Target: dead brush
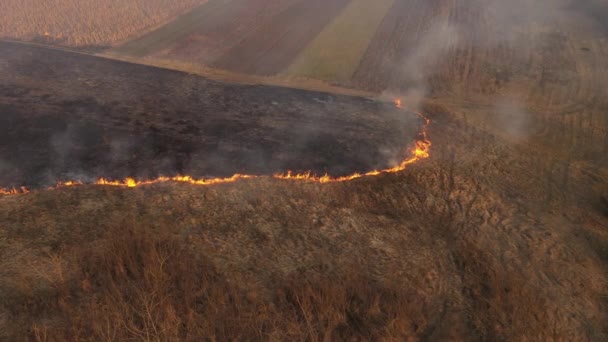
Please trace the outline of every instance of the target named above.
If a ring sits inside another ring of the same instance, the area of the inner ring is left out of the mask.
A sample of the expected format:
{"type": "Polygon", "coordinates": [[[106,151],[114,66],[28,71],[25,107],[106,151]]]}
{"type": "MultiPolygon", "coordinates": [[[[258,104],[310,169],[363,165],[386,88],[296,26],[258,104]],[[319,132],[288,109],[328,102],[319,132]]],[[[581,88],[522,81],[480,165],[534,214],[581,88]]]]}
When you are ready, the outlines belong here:
{"type": "Polygon", "coordinates": [[[27,331],[16,329],[6,338],[14,340],[28,338],[38,341],[72,340],[93,341],[177,341],[265,339],[307,341],[364,339],[369,340],[385,339],[400,340],[407,337],[420,336],[429,328],[428,319],[421,311],[423,304],[413,290],[387,286],[374,281],[359,267],[347,267],[323,276],[303,271],[274,279],[266,289],[241,281],[239,275],[220,271],[200,248],[165,230],[134,225],[117,226],[108,230],[103,239],[64,252],[60,261],[48,265],[62,265],[59,272],[54,267],[48,268],[54,283],[64,278],[63,286],[51,287],[51,291],[24,294],[11,308],[27,331]]]}
{"type": "Polygon", "coordinates": [[[421,302],[416,303],[415,295],[406,289],[388,288],[376,283],[354,269],[331,278],[322,278],[304,274],[295,274],[285,281],[277,292],[275,302],[283,318],[282,323],[283,339],[305,341],[354,340],[400,340],[407,337],[421,336],[428,322],[418,309],[422,306],[421,302]]]}

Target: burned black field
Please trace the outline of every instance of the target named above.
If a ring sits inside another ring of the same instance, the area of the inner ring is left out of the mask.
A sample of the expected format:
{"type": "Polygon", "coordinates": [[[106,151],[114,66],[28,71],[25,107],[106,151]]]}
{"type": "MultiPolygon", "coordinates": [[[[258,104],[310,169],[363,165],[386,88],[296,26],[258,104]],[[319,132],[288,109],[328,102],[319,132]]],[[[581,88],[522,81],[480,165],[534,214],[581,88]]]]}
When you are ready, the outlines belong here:
{"type": "Polygon", "coordinates": [[[230,85],[183,73],[121,62],[68,52],[10,43],[0,43],[0,188],[20,186],[37,187],[51,185],[58,181],[78,180],[87,182],[102,177],[109,179],[123,179],[129,177],[148,179],[160,176],[189,175],[196,177],[224,177],[237,173],[266,175],[291,171],[340,176],[393,166],[402,160],[421,129],[422,120],[413,114],[397,108],[391,103],[361,98],[258,85],[230,85]]]}

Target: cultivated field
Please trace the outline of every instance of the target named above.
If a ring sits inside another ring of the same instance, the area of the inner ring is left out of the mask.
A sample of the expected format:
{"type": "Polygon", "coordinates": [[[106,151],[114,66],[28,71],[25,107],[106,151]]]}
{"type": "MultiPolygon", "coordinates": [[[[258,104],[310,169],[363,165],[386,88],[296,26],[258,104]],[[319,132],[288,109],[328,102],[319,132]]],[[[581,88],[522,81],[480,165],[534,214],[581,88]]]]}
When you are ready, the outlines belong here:
{"type": "Polygon", "coordinates": [[[313,78],[343,83],[349,83],[354,71],[358,67],[362,54],[367,48],[376,29],[394,2],[393,0],[385,0],[372,2],[361,0],[352,0],[342,13],[341,13],[319,34],[293,62],[285,72],[290,75],[313,78]]]}
{"type": "Polygon", "coordinates": [[[96,2],[92,4],[61,2],[43,2],[31,0],[24,2],[4,1],[0,6],[0,36],[72,46],[110,46],[122,41],[120,46],[105,52],[111,55],[213,76],[213,69],[227,70],[238,75],[258,75],[290,79],[316,79],[343,86],[376,93],[411,93],[479,102],[481,97],[509,96],[514,92],[530,106],[554,112],[579,110],[582,104],[604,96],[607,62],[605,4],[597,0],[544,0],[535,3],[519,0],[508,6],[499,0],[469,0],[456,2],[445,0],[395,0],[377,1],[341,0],[321,1],[285,0],[175,1],[168,5],[160,1],[96,2]]]}
{"type": "MultiPolygon", "coordinates": [[[[536,115],[544,115],[553,120],[562,120],[563,116],[583,115],[586,127],[604,127],[607,120],[602,100],[605,96],[608,65],[605,19],[606,6],[597,1],[545,0],[539,3],[520,0],[510,5],[494,0],[446,1],[398,0],[377,2],[334,0],[328,2],[287,0],[275,1],[234,1],[227,2],[213,1],[165,27],[130,42],[111,52],[112,56],[213,76],[213,69],[228,70],[233,80],[246,79],[248,74],[268,77],[258,82],[271,83],[274,76],[282,84],[297,85],[315,79],[339,86],[381,94],[398,94],[416,100],[428,95],[451,104],[475,103],[491,107],[515,97],[519,106],[528,108],[536,115]]],[[[589,133],[602,144],[606,133],[602,128],[589,133]]],[[[483,125],[494,125],[491,119],[483,125]]]]}
{"type": "Polygon", "coordinates": [[[233,70],[238,72],[265,75],[274,75],[288,67],[299,53],[308,46],[311,42],[344,8],[350,2],[346,0],[332,0],[328,1],[315,0],[311,1],[302,1],[295,3],[286,10],[279,13],[258,29],[249,34],[212,64],[212,66],[233,70]]]}
{"type": "Polygon", "coordinates": [[[21,40],[30,40],[46,43],[72,47],[89,48],[100,48],[112,46],[127,39],[135,37],[166,23],[182,13],[206,2],[206,0],[177,0],[173,1],[159,0],[100,0],[90,1],[68,0],[2,0],[0,4],[0,37],[21,40]]]}

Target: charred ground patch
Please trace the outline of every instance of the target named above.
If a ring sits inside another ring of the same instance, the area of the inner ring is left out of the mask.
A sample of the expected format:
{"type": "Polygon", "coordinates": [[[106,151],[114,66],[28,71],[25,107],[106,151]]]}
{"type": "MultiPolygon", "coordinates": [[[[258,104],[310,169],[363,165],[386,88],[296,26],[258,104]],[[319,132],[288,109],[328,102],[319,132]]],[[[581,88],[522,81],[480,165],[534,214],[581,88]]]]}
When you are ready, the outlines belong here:
{"type": "Polygon", "coordinates": [[[0,160],[8,171],[0,175],[2,186],[43,186],[58,180],[131,177],[148,178],[164,175],[187,174],[197,177],[221,177],[236,173],[269,174],[287,171],[325,173],[337,176],[389,167],[403,158],[405,150],[415,138],[422,124],[415,115],[397,109],[391,104],[368,99],[273,87],[249,85],[230,85],[178,72],[108,60],[66,52],[3,42],[0,46],[1,75],[0,92],[0,160]]]}

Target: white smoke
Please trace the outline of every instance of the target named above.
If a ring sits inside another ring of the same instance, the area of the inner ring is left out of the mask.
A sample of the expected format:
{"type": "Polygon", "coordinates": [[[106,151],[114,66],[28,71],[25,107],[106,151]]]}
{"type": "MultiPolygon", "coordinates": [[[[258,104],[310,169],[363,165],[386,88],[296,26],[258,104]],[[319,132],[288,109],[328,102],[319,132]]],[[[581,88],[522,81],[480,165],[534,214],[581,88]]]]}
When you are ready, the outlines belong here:
{"type": "Polygon", "coordinates": [[[429,90],[428,81],[436,67],[450,50],[458,45],[460,41],[460,29],[450,23],[446,19],[433,24],[418,40],[417,44],[412,50],[413,52],[403,61],[399,65],[392,66],[400,83],[405,86],[405,90],[398,93],[388,90],[384,92],[383,97],[388,98],[400,98],[408,109],[419,109],[421,103],[428,94],[429,90]]]}
{"type": "Polygon", "coordinates": [[[532,132],[532,124],[529,113],[525,110],[525,105],[521,103],[519,99],[515,97],[504,97],[497,102],[494,109],[493,115],[489,117],[495,127],[508,138],[520,142],[525,140],[532,132]]]}

